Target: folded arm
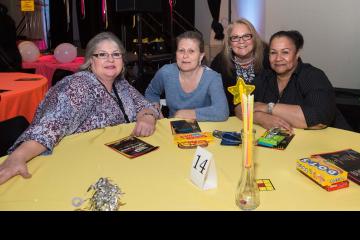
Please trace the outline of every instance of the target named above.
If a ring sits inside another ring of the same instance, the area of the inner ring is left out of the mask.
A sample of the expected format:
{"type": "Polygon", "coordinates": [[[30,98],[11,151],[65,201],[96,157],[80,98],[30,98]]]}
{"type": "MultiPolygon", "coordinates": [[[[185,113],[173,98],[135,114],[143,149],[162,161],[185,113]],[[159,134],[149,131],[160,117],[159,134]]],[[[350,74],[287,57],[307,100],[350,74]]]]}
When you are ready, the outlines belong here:
{"type": "MultiPolygon", "coordinates": [[[[254,123],[259,125],[267,129],[270,129],[274,127],[279,127],[287,130],[292,131],[292,125],[288,122],[282,118],[274,115],[268,114],[267,112],[261,111],[255,111],[255,106],[254,108],[254,123]]],[[[242,119],[242,113],[241,106],[240,104],[235,107],[235,115],[240,119],[242,119]]],[[[257,105],[258,103],[254,104],[257,105]]]]}
{"type": "MultiPolygon", "coordinates": [[[[306,128],[307,124],[302,110],[299,105],[294,105],[278,103],[273,107],[272,114],[268,114],[268,104],[260,102],[256,102],[254,105],[254,112],[260,112],[263,114],[254,114],[254,121],[256,122],[258,121],[264,124],[264,118],[269,119],[275,120],[277,121],[272,121],[275,125],[279,124],[284,125],[285,121],[287,123],[286,126],[290,125],[291,127],[298,128],[306,128]]],[[[270,126],[273,127],[278,127],[276,126],[270,126]]]]}

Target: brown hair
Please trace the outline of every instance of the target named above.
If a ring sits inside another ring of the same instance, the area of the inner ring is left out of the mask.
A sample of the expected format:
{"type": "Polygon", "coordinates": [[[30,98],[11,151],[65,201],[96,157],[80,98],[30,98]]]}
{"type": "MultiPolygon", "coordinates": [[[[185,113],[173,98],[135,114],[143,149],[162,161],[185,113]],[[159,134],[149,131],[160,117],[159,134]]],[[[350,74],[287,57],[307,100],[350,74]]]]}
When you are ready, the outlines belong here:
{"type": "Polygon", "coordinates": [[[176,41],[177,48],[180,41],[180,40],[185,39],[191,39],[196,40],[199,44],[200,53],[204,53],[204,41],[202,36],[199,32],[193,31],[187,31],[177,36],[176,41]]]}

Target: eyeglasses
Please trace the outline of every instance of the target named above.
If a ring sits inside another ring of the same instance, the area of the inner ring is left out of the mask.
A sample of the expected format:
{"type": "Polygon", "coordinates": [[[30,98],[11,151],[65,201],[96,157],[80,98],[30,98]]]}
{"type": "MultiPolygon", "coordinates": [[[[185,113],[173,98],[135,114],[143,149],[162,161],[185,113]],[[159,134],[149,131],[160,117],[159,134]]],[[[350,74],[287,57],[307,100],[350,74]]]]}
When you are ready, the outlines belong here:
{"type": "Polygon", "coordinates": [[[230,41],[234,42],[238,42],[242,39],[245,42],[251,39],[252,39],[253,35],[251,34],[245,34],[242,36],[230,36],[230,41]]]}
{"type": "Polygon", "coordinates": [[[111,54],[112,58],[116,59],[120,59],[122,58],[122,54],[119,52],[114,52],[110,54],[106,52],[99,52],[101,53],[94,54],[92,55],[100,59],[107,59],[111,54]]]}

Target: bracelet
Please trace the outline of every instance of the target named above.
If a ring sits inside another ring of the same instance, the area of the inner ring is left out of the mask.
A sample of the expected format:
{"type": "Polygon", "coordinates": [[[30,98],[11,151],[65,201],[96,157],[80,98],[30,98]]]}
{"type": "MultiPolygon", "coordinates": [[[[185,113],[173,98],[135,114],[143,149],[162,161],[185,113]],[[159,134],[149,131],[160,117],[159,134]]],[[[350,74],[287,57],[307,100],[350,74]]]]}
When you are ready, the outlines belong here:
{"type": "Polygon", "coordinates": [[[143,115],[143,116],[148,115],[150,115],[154,117],[156,121],[156,119],[157,119],[154,113],[145,112],[143,115]]]}

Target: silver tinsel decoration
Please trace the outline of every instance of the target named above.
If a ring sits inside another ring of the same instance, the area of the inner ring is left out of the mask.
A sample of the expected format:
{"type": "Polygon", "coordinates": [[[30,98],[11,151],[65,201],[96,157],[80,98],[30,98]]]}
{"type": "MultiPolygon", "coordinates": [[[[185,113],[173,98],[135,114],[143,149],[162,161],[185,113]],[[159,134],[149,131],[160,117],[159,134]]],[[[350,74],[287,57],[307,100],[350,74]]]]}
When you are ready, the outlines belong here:
{"type": "MultiPolygon", "coordinates": [[[[117,211],[121,205],[125,205],[120,202],[120,196],[123,194],[120,188],[116,184],[112,184],[108,178],[101,178],[95,183],[90,186],[87,192],[91,192],[92,196],[88,199],[89,203],[83,210],[96,211],[117,211]]],[[[73,206],[74,204],[74,198],[73,200],[73,206]]]]}

